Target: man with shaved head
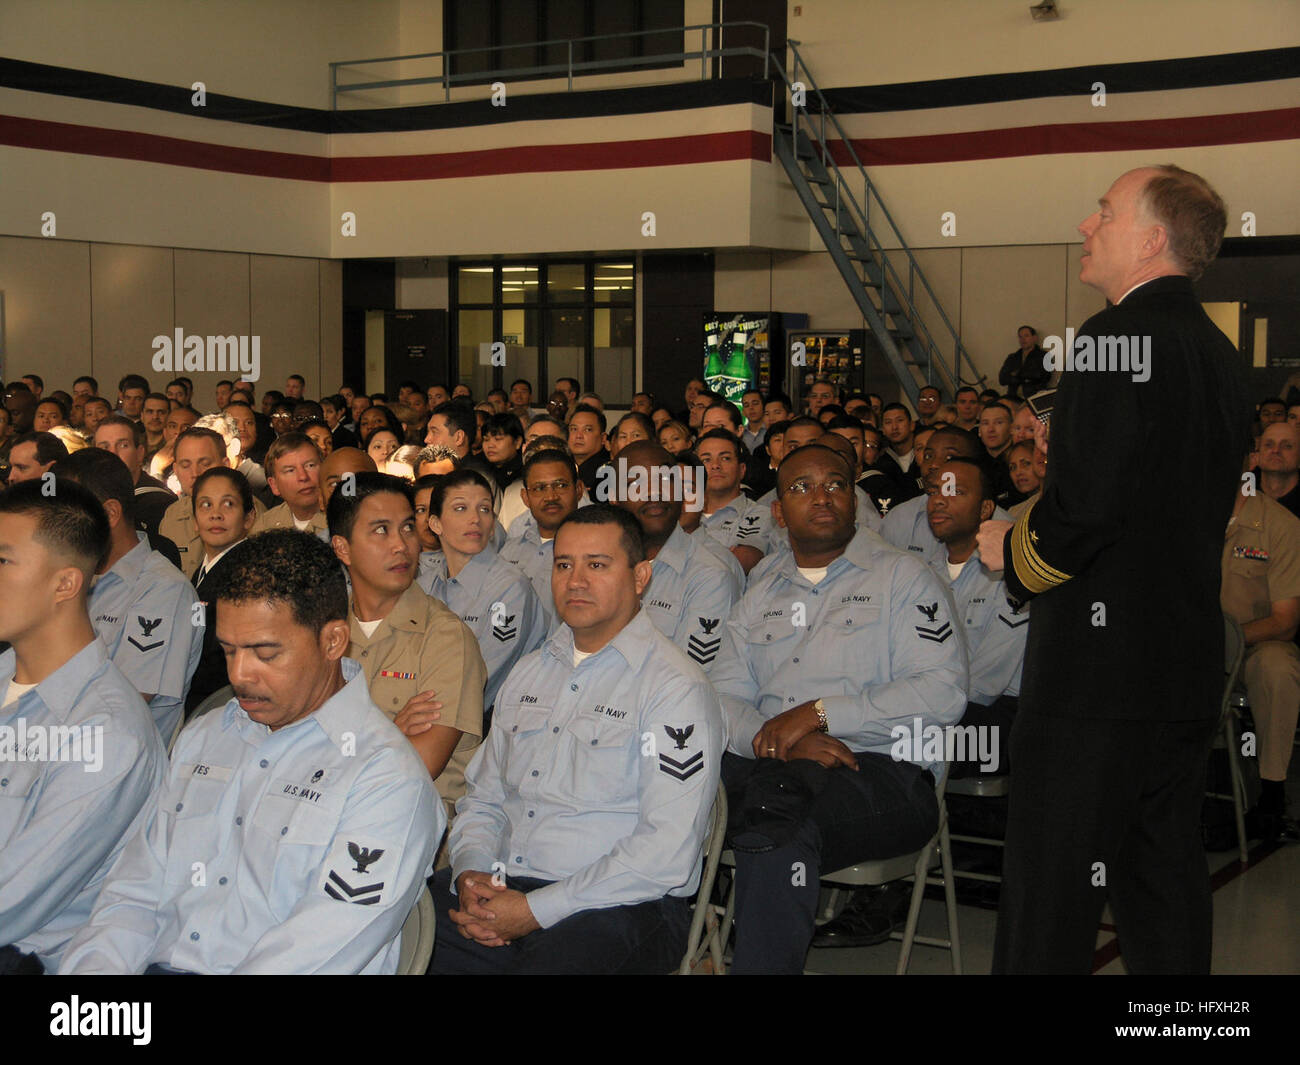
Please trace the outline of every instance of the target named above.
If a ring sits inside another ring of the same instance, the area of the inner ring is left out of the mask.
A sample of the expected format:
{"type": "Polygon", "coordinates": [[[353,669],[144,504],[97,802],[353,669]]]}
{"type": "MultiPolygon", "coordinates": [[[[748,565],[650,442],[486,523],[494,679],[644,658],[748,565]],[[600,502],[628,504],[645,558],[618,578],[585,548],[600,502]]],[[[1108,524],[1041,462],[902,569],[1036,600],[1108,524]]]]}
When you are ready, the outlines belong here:
{"type": "Polygon", "coordinates": [[[706,535],[692,537],[678,525],[685,505],[703,508],[703,483],[688,486],[672,456],[658,444],[638,440],[624,447],[612,464],[617,505],[632,515],[642,529],[646,558],[651,564],[652,582],[641,603],[651,622],[707,673],[713,665],[721,642],[720,626],[743,591],[743,582],[709,549],[717,543],[706,535]]]}
{"type": "Polygon", "coordinates": [[[322,462],[319,473],[318,486],[321,512],[327,512],[330,497],[346,475],[355,475],[364,472],[378,473],[376,465],[366,452],[354,447],[343,447],[333,451],[322,462]]]}

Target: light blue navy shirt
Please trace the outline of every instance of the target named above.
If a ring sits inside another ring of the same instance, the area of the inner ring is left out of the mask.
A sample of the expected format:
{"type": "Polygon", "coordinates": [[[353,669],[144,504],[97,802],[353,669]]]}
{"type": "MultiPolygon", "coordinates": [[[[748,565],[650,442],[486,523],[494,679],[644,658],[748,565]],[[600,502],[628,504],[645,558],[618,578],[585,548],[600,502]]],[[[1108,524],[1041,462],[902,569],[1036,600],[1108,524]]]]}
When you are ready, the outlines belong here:
{"type": "Polygon", "coordinates": [[[492,729],[467,770],[467,794],[459,801],[450,839],[453,881],[468,870],[538,878],[554,882],[528,893],[529,908],[544,929],[580,911],[634,904],[667,896],[690,897],[698,887],[701,849],[708,831],[725,737],[718,699],[704,675],[639,612],[614,639],[575,667],[573,631],[561,623],[544,645],[517,664],[500,691],[492,729]]]}
{"type": "MultiPolygon", "coordinates": [[[[889,547],[868,530],[860,530],[816,585],[799,572],[792,551],[748,589],[726,626],[723,645],[710,676],[727,716],[730,750],[745,757],[754,757],[751,740],[766,721],[807,701],[823,698],[830,734],[857,752],[892,753],[894,725],[905,725],[910,734],[918,717],[923,728],[957,723],[966,704],[967,658],[964,643],[955,631],[946,588],[924,564],[889,547]]],[[[923,768],[935,769],[932,763],[916,762],[923,768]]]]}
{"type": "MultiPolygon", "coordinates": [[[[917,556],[933,568],[938,567],[946,574],[947,549],[934,536],[928,524],[927,511],[927,495],[923,494],[888,510],[880,529],[880,535],[891,545],[897,549],[917,556]]],[[[1010,520],[1010,515],[1000,507],[995,507],[992,520],[1010,520]]]]}
{"type": "Polygon", "coordinates": [[[656,628],[678,646],[698,665],[707,672],[711,669],[721,644],[721,628],[744,590],[743,571],[732,555],[731,560],[742,575],[738,578],[734,570],[714,552],[720,548],[705,535],[689,535],[677,526],[652,562],[652,578],[642,597],[642,608],[656,628]]]}
{"type": "Polygon", "coordinates": [[[530,582],[519,568],[502,558],[488,545],[470,559],[456,577],[449,577],[445,555],[441,552],[432,553],[427,576],[423,568],[417,582],[426,593],[447,605],[469,627],[478,642],[488,674],[483,699],[484,708],[493,707],[499,689],[509,672],[522,657],[540,645],[547,633],[547,618],[530,582]]]}
{"type": "Polygon", "coordinates": [[[949,586],[966,641],[970,665],[969,700],[988,707],[1002,695],[1018,696],[1028,630],[1030,606],[1010,598],[1004,582],[991,574],[981,563],[978,550],[967,560],[955,581],[949,579],[945,548],[945,559],[932,567],[942,582],[949,586]]]}
{"type": "Polygon", "coordinates": [[[552,577],[554,550],[554,539],[541,539],[535,520],[530,513],[524,513],[511,527],[519,531],[509,537],[499,552],[499,557],[516,566],[529,580],[546,617],[549,626],[556,617],[551,583],[552,577]]]}
{"type": "Polygon", "coordinates": [[[191,582],[162,555],[151,549],[144,533],[136,533],[139,543],[96,580],[89,598],[89,615],[113,662],[140,693],[152,695],[149,706],[164,743],[169,742],[183,712],[185,697],[202,653],[205,615],[191,582]]]}
{"type": "Polygon", "coordinates": [[[771,551],[769,541],[775,528],[770,505],[751,500],[743,493],[711,514],[702,515],[700,528],[723,547],[729,549],[736,546],[751,546],[764,555],[771,551]]]}
{"type": "Polygon", "coordinates": [[[345,686],[314,712],[274,732],[250,719],[235,700],[193,722],[180,736],[164,783],[107,879],[88,925],[73,940],[64,956],[65,971],[81,973],[140,973],[152,962],[199,973],[394,973],[397,967],[399,931],[427,877],[446,819],[427,770],[405,737],[372,702],[359,664],[343,659],[345,686]]]}
{"type": "MultiPolygon", "coordinates": [[[[769,551],[749,572],[747,586],[752,587],[765,576],[781,565],[781,560],[786,557],[793,557],[787,528],[779,525],[773,517],[771,529],[768,539],[769,551]]],[[[878,537],[880,533],[882,520],[870,498],[861,488],[855,486],[855,527],[860,532],[864,529],[878,537]]],[[[766,506],[770,515],[772,503],[777,499],[774,487],[757,501],[759,505],[766,506]]]]}
{"type": "MultiPolygon", "coordinates": [[[[20,698],[0,709],[0,942],[39,956],[48,974],[57,972],[67,941],[87,922],[104,878],[163,778],[167,759],[164,746],[143,699],[109,660],[101,641],[95,639],[20,698]]],[[[16,668],[16,652],[10,648],[0,655],[0,698],[4,697],[16,668]]]]}

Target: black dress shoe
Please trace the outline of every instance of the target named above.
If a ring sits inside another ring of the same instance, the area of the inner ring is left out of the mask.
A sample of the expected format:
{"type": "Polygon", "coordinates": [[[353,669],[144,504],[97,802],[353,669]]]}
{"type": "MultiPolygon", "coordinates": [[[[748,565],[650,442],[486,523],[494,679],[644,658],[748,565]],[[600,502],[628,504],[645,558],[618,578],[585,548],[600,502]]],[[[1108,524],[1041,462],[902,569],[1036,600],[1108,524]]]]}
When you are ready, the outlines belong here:
{"type": "Polygon", "coordinates": [[[1248,838],[1258,838],[1268,844],[1300,843],[1300,826],[1292,819],[1284,814],[1261,812],[1256,808],[1247,812],[1245,819],[1248,838]]]}
{"type": "Polygon", "coordinates": [[[899,926],[905,917],[911,896],[911,884],[889,884],[880,889],[859,891],[835,919],[820,927],[813,938],[812,946],[817,948],[838,947],[850,948],[877,945],[888,940],[892,931],[899,926]]]}

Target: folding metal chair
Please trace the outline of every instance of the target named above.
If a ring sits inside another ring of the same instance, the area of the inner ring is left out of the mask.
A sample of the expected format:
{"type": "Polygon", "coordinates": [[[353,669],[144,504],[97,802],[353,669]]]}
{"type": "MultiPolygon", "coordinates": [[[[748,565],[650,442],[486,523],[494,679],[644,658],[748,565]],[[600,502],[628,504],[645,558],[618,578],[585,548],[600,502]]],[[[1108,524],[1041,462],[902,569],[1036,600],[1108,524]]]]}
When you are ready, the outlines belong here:
{"type": "Polygon", "coordinates": [[[1240,863],[1248,862],[1248,848],[1244,817],[1246,805],[1246,792],[1236,725],[1240,719],[1241,711],[1249,706],[1246,694],[1238,689],[1238,679],[1245,653],[1245,638],[1241,627],[1233,617],[1224,612],[1225,642],[1225,681],[1221,705],[1220,729],[1213,742],[1214,749],[1225,749],[1229,768],[1231,795],[1207,791],[1207,796],[1233,802],[1240,863]]]}
{"type": "Polygon", "coordinates": [[[424,975],[430,963],[434,948],[436,925],[436,912],[433,899],[427,886],[423,886],[400,932],[400,949],[397,975],[424,975]]]}
{"type": "Polygon", "coordinates": [[[718,939],[719,909],[710,902],[721,858],[728,817],[727,797],[724,786],[719,782],[711,814],[710,829],[705,846],[701,878],[694,905],[686,952],[678,971],[678,975],[690,975],[706,954],[711,957],[714,974],[720,975],[724,972],[723,942],[718,939]]]}

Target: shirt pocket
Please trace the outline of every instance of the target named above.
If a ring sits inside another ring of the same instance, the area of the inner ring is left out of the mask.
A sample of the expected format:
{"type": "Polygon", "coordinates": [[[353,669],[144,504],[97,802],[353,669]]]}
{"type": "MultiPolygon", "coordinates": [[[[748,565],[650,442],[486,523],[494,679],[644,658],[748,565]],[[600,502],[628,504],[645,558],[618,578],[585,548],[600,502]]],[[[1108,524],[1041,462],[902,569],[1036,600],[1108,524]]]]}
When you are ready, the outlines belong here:
{"type": "Polygon", "coordinates": [[[34,810],[39,794],[39,782],[42,775],[42,765],[38,763],[0,763],[0,848],[13,837],[22,833],[34,810]]]}
{"type": "Polygon", "coordinates": [[[171,823],[167,843],[167,860],[164,875],[166,883],[191,885],[196,877],[206,877],[206,865],[216,854],[222,831],[221,802],[230,784],[228,779],[204,774],[196,771],[213,769],[208,765],[186,766],[190,771],[182,789],[163,796],[159,813],[168,817],[171,823]]]}
{"type": "Polygon", "coordinates": [[[509,788],[516,790],[527,780],[542,737],[549,734],[545,730],[552,712],[552,707],[515,703],[496,708],[492,725],[493,731],[501,730],[507,737],[503,750],[501,771],[504,781],[509,788]]]}
{"type": "Polygon", "coordinates": [[[340,811],[283,795],[267,794],[260,801],[251,818],[251,831],[243,849],[244,863],[277,921],[286,919],[302,899],[315,889],[316,872],[324,861],[338,826],[340,811]]]}
{"type": "Polygon", "coordinates": [[[638,775],[636,761],[639,756],[639,736],[630,725],[613,719],[585,716],[574,719],[566,726],[571,758],[567,779],[563,783],[565,789],[578,799],[608,807],[622,804],[637,791],[638,775]]]}

